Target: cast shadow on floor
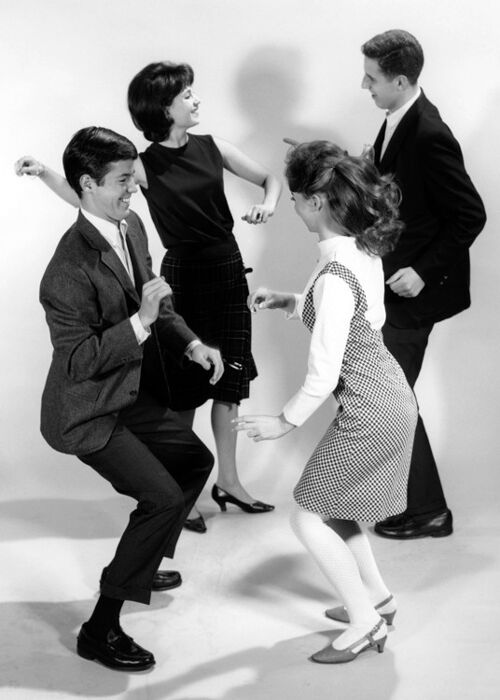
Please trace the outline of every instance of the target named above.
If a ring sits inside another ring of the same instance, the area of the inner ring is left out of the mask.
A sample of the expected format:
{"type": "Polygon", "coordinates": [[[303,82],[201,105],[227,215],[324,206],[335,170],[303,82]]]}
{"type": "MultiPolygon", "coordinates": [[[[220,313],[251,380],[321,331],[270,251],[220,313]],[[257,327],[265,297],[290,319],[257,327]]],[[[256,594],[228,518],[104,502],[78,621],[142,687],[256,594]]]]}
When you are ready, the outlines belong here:
{"type": "MultiPolygon", "coordinates": [[[[99,664],[81,659],[76,653],[76,637],[82,622],[86,620],[96,601],[92,600],[57,602],[23,601],[0,604],[0,628],[8,637],[8,644],[3,645],[0,661],[0,688],[26,689],[26,698],[30,697],[29,690],[58,692],[64,697],[73,695],[87,698],[115,696],[126,691],[129,686],[129,674],[110,671],[99,664]]],[[[153,612],[167,608],[174,598],[166,594],[152,598],[149,610],[153,612]]],[[[129,602],[123,616],[124,626],[128,631],[134,624],[127,617],[144,610],[144,606],[129,602]]]]}
{"type": "MultiPolygon", "coordinates": [[[[397,685],[397,677],[393,654],[388,648],[383,655],[373,650],[366,651],[353,663],[338,665],[322,665],[310,662],[309,656],[333,641],[340,632],[329,630],[286,639],[268,647],[262,646],[248,648],[198,665],[168,679],[148,684],[148,700],[208,700],[212,698],[219,700],[273,700],[284,698],[288,700],[302,700],[306,697],[316,700],[330,700],[336,697],[345,700],[357,700],[368,697],[372,700],[390,700],[397,685]],[[196,683],[213,686],[213,692],[209,697],[196,694],[196,683]]],[[[140,689],[133,689],[126,694],[127,700],[140,700],[143,696],[140,689]]]]}
{"type": "MultiPolygon", "coordinates": [[[[223,700],[251,700],[267,698],[303,699],[305,691],[317,700],[338,696],[345,700],[358,700],[362,698],[369,678],[371,700],[390,698],[396,682],[393,654],[388,647],[382,656],[370,649],[352,664],[337,666],[323,666],[311,663],[307,657],[334,639],[339,632],[330,630],[317,633],[310,633],[281,641],[269,647],[255,646],[199,664],[179,674],[175,674],[175,667],[167,668],[173,659],[157,659],[157,667],[147,673],[148,700],[164,700],[171,697],[188,700],[187,691],[200,681],[218,684],[217,678],[221,679],[221,691],[211,696],[223,700]],[[155,669],[163,678],[154,683],[155,669]]],[[[75,652],[75,637],[81,623],[94,603],[90,600],[65,602],[33,602],[5,603],[0,605],[0,629],[9,631],[9,642],[0,659],[0,687],[25,690],[28,698],[30,690],[52,692],[67,696],[98,698],[121,696],[130,700],[143,700],[144,687],[130,688],[130,675],[111,671],[100,665],[80,659],[75,652]]],[[[170,598],[163,596],[152,600],[152,612],[169,606],[170,598]]],[[[125,618],[135,612],[133,605],[124,616],[125,625],[132,626],[125,618]]],[[[194,693],[193,698],[202,699],[194,693]]]]}

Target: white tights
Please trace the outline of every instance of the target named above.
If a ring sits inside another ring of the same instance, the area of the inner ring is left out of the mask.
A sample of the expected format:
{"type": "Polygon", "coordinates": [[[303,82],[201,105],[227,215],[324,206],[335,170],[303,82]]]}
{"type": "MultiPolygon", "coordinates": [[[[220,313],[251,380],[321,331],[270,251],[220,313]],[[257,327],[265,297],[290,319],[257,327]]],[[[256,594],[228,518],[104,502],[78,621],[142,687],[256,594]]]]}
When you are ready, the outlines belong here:
{"type": "Polygon", "coordinates": [[[351,622],[352,634],[348,634],[349,629],[342,635],[344,643],[340,648],[349,642],[349,638],[359,633],[360,628],[371,627],[378,622],[379,616],[372,606],[388,597],[389,593],[378,569],[367,537],[357,522],[331,518],[327,516],[311,512],[295,505],[291,517],[291,525],[297,537],[313,557],[328,580],[337,592],[347,610],[351,622]]]}

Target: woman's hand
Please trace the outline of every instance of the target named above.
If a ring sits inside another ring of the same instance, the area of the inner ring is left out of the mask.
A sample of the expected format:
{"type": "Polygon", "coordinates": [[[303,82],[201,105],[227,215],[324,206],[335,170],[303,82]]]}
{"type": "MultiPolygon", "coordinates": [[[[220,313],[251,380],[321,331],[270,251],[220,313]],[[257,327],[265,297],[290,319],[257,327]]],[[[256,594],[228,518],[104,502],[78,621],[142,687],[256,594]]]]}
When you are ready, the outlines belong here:
{"type": "Polygon", "coordinates": [[[14,166],[16,174],[19,176],[25,175],[34,176],[39,176],[43,173],[45,169],[42,163],[31,156],[24,156],[17,160],[14,166]]]}
{"type": "Polygon", "coordinates": [[[267,205],[261,204],[256,204],[251,207],[241,218],[243,220],[251,224],[257,224],[266,223],[270,217],[274,214],[274,208],[267,205]]]}
{"type": "Polygon", "coordinates": [[[296,427],[294,424],[290,423],[284,418],[283,414],[278,416],[260,415],[255,415],[241,416],[233,420],[234,430],[239,431],[246,431],[248,436],[256,442],[266,440],[277,439],[288,433],[296,427]]]}
{"type": "Polygon", "coordinates": [[[250,294],[247,299],[247,305],[251,312],[254,313],[261,309],[283,309],[293,311],[294,295],[292,294],[270,290],[264,287],[260,287],[250,294]]]}

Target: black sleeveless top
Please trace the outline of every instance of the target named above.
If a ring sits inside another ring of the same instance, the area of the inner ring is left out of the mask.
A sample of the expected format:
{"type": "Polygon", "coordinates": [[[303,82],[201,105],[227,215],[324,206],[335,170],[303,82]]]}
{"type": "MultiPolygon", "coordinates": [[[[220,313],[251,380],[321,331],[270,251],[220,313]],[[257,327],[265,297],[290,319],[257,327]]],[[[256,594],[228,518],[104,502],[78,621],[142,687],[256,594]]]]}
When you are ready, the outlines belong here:
{"type": "Polygon", "coordinates": [[[147,202],[152,219],[163,243],[170,253],[182,257],[210,257],[231,254],[238,248],[232,232],[234,222],[224,193],[223,182],[223,159],[211,135],[190,135],[186,144],[178,148],[169,148],[153,142],[140,156],[146,172],[148,188],[141,188],[147,202]]]}

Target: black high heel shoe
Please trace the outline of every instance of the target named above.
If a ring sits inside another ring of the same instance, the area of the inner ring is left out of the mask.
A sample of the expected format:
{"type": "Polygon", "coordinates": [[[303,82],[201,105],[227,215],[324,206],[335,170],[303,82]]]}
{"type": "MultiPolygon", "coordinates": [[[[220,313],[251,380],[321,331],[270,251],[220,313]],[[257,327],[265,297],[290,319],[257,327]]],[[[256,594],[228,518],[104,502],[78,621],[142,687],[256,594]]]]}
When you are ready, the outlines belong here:
{"type": "Polygon", "coordinates": [[[264,513],[274,510],[274,506],[260,501],[256,501],[250,504],[242,501],[238,499],[214,484],[211,493],[212,498],[219,506],[222,511],[226,511],[226,504],[229,503],[236,505],[242,510],[247,513],[264,513]]]}
{"type": "Polygon", "coordinates": [[[204,519],[202,515],[197,511],[198,515],[193,518],[186,518],[183,527],[188,530],[202,534],[207,531],[207,527],[204,519]]]}

